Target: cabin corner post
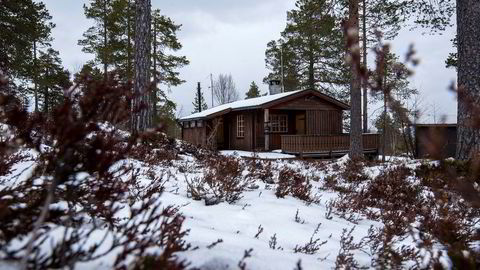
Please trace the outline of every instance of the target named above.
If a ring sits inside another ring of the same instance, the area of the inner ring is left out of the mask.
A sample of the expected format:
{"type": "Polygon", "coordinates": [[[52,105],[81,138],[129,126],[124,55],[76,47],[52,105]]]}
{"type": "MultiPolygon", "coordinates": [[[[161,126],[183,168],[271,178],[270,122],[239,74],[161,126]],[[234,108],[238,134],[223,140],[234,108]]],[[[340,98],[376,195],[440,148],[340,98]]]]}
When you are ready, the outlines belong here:
{"type": "Polygon", "coordinates": [[[264,135],[265,141],[265,151],[269,151],[269,133],[270,129],[269,116],[269,109],[264,109],[264,131],[265,137],[264,135]]]}

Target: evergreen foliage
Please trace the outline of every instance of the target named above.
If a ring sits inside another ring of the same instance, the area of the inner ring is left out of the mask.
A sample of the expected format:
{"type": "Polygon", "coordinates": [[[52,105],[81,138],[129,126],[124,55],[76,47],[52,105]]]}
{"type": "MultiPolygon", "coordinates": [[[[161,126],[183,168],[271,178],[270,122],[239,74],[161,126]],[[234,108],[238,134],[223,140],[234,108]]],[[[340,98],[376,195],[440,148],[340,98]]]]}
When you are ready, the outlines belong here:
{"type": "Polygon", "coordinates": [[[203,93],[200,90],[200,97],[198,91],[196,91],[194,102],[192,102],[194,109],[192,112],[192,114],[200,111],[199,108],[201,108],[201,112],[209,108],[208,107],[205,101],[203,93]]]}
{"type": "Polygon", "coordinates": [[[311,0],[297,0],[295,9],[287,12],[287,26],[281,34],[282,38],[277,41],[271,41],[267,44],[266,57],[266,65],[270,72],[265,79],[265,82],[273,77],[282,77],[281,66],[283,57],[283,69],[285,90],[290,91],[305,88],[315,89],[345,100],[349,84],[348,73],[344,60],[345,54],[345,46],[340,24],[341,17],[334,15],[331,2],[324,0],[319,1],[311,0]]]}
{"type": "Polygon", "coordinates": [[[258,97],[260,97],[260,94],[259,89],[255,82],[253,80],[248,91],[246,94],[246,98],[245,99],[253,98],[258,97]]]}
{"type": "Polygon", "coordinates": [[[42,111],[47,113],[51,111],[51,109],[55,107],[63,101],[64,94],[64,90],[69,88],[73,85],[70,79],[70,72],[63,68],[61,60],[59,56],[59,52],[49,47],[45,52],[41,52],[38,61],[38,85],[41,92],[42,111]]]}
{"type": "Polygon", "coordinates": [[[0,10],[0,68],[2,68],[4,73],[8,75],[13,79],[9,81],[11,87],[17,94],[25,100],[33,100],[34,108],[35,112],[39,110],[39,104],[41,101],[43,111],[48,112],[51,105],[58,102],[62,95],[62,89],[70,86],[69,77],[69,73],[63,67],[57,51],[52,48],[50,42],[52,41],[51,32],[55,26],[51,21],[52,18],[42,1],[38,3],[31,0],[17,1],[7,0],[2,2],[2,7],[0,10]]]}

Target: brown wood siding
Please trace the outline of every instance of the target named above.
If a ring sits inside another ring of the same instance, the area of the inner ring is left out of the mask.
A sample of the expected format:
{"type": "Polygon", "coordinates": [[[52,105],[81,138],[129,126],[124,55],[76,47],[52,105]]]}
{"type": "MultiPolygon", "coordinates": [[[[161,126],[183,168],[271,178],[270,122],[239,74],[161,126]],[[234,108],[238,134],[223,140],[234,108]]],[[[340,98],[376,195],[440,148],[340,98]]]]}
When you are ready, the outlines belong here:
{"type": "Polygon", "coordinates": [[[272,109],[296,110],[339,110],[340,108],[320,98],[313,95],[308,95],[306,96],[297,98],[297,99],[276,105],[272,109]]]}
{"type": "Polygon", "coordinates": [[[306,115],[306,133],[309,135],[324,135],[341,134],[343,129],[342,124],[342,110],[307,110],[306,115]]]}
{"type": "Polygon", "coordinates": [[[183,140],[187,141],[188,142],[197,146],[206,146],[206,128],[204,125],[203,127],[189,128],[183,128],[183,140]]]}
{"type": "Polygon", "coordinates": [[[229,129],[230,139],[229,149],[236,150],[242,150],[249,151],[253,150],[253,119],[254,111],[245,111],[239,112],[229,113],[224,122],[227,125],[229,125],[229,129]],[[237,115],[241,115],[240,114],[244,115],[244,122],[245,126],[244,133],[244,137],[241,138],[237,137],[237,115]]]}
{"type": "Polygon", "coordinates": [[[255,149],[258,150],[263,150],[265,147],[265,143],[264,124],[264,114],[263,110],[258,110],[254,112],[256,116],[255,119],[255,145],[255,149]]]}

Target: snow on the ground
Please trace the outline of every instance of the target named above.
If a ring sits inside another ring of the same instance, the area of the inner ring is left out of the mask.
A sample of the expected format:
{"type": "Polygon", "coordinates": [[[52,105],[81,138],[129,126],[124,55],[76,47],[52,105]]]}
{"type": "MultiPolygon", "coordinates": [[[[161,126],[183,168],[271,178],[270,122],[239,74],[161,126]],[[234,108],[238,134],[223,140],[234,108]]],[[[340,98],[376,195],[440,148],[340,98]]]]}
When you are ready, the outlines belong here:
{"type": "Polygon", "coordinates": [[[244,157],[251,158],[268,159],[272,159],[276,160],[281,159],[293,159],[296,157],[293,155],[286,154],[275,152],[253,152],[237,150],[223,150],[219,152],[222,153],[220,154],[227,156],[244,157]]]}
{"type": "MultiPolygon", "coordinates": [[[[327,203],[338,197],[337,193],[320,189],[326,176],[335,173],[332,165],[343,166],[349,160],[346,156],[320,169],[307,162],[296,160],[279,160],[294,157],[294,156],[271,152],[254,154],[261,159],[272,159],[273,169],[276,173],[284,167],[292,168],[315,181],[311,181],[313,186],[312,193],[320,198],[320,202],[308,205],[304,202],[291,196],[282,199],[275,196],[275,186],[256,180],[258,188],[245,191],[242,198],[232,205],[225,202],[207,207],[203,201],[195,201],[187,196],[187,181],[202,174],[204,169],[193,156],[186,154],[180,156],[181,160],[174,161],[172,166],[154,166],[158,175],[164,175],[170,178],[166,185],[166,190],[160,198],[164,206],[171,205],[181,206],[180,210],[186,218],[183,227],[189,231],[186,241],[196,248],[179,254],[180,258],[188,260],[192,267],[203,269],[238,269],[238,263],[242,258],[246,250],[253,249],[252,256],[246,259],[247,269],[294,269],[300,259],[303,269],[330,269],[334,267],[336,258],[339,252],[342,231],[354,228],[353,236],[356,243],[366,236],[370,227],[381,228],[381,223],[363,218],[355,224],[333,214],[331,218],[327,218],[327,203]],[[314,254],[295,253],[293,248],[307,244],[320,223],[319,232],[313,236],[313,240],[328,241],[314,254]],[[277,240],[276,249],[272,249],[269,243],[275,235],[277,240]],[[212,248],[207,247],[219,239],[223,241],[212,248]],[[295,221],[297,210],[300,222],[295,221]],[[261,229],[263,231],[255,238],[261,229]]],[[[77,264],[76,269],[110,269],[115,257],[113,253],[94,261],[77,264]]],[[[36,166],[31,159],[15,165],[13,173],[21,173],[20,180],[36,166]]],[[[365,252],[355,251],[355,259],[363,266],[369,267],[371,258],[365,252]]],[[[221,151],[224,156],[253,157],[253,153],[241,151],[221,151]]],[[[146,171],[148,166],[137,160],[128,159],[121,162],[146,171]]],[[[373,176],[379,173],[379,168],[371,168],[365,171],[373,176]]],[[[128,218],[129,210],[118,214],[120,219],[123,215],[128,218]]],[[[149,178],[140,180],[143,185],[149,185],[149,178]]],[[[65,207],[64,203],[57,203],[50,207],[65,207]]]]}

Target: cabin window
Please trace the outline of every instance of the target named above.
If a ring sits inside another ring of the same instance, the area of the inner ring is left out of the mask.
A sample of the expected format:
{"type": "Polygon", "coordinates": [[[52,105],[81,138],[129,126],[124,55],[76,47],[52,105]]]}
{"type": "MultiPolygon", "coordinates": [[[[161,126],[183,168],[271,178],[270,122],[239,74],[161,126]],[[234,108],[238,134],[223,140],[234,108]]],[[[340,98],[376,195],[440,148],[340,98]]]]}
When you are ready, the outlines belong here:
{"type": "Polygon", "coordinates": [[[244,115],[237,115],[237,137],[240,138],[244,138],[245,134],[245,126],[244,115]]]}
{"type": "Polygon", "coordinates": [[[286,133],[288,130],[287,119],[287,115],[281,115],[271,114],[269,118],[270,124],[270,132],[277,133],[286,133]]]}
{"type": "Polygon", "coordinates": [[[189,128],[189,122],[182,122],[184,128],[189,128]]]}
{"type": "Polygon", "coordinates": [[[191,129],[192,128],[196,127],[195,122],[196,121],[191,121],[190,124],[191,129]]]}
{"type": "Polygon", "coordinates": [[[203,125],[203,124],[202,120],[198,120],[197,123],[197,127],[202,127],[203,125]]]}

